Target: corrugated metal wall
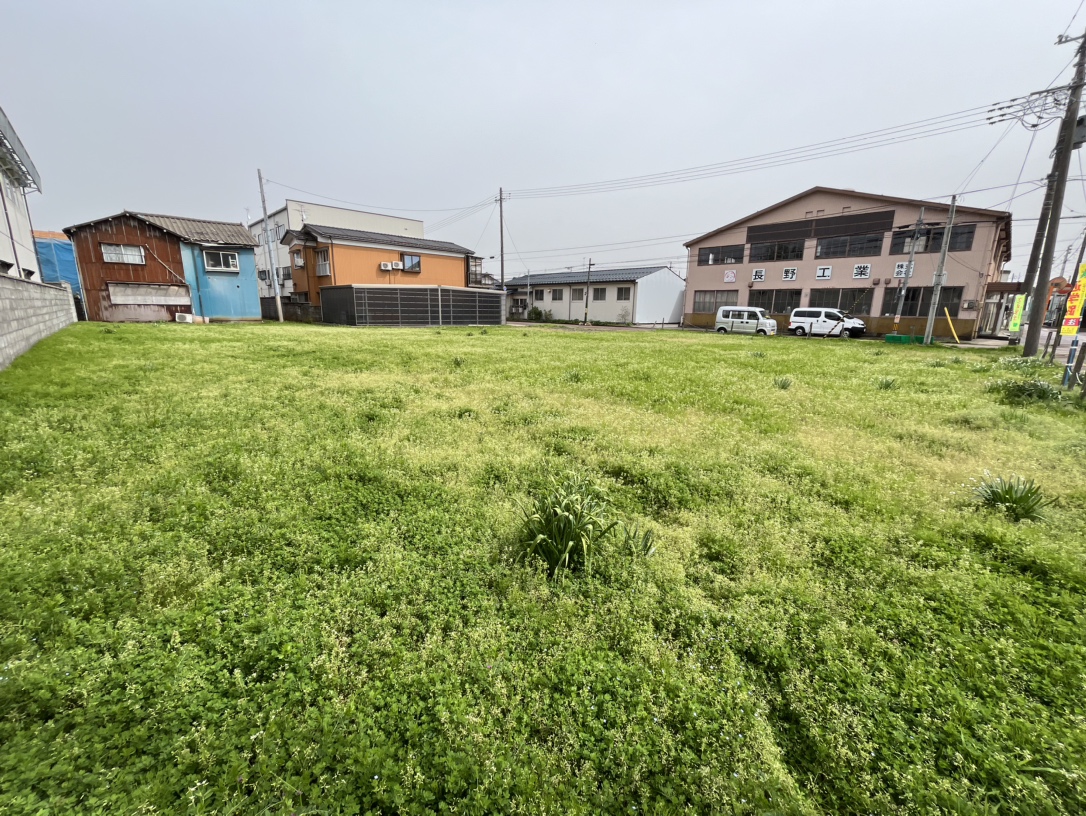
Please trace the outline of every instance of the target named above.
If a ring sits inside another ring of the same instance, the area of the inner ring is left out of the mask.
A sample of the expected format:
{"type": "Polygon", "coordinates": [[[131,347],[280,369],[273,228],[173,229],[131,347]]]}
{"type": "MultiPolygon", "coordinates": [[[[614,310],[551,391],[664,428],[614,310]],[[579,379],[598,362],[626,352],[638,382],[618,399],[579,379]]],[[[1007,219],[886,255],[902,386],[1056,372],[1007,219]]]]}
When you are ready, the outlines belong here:
{"type": "Polygon", "coordinates": [[[501,325],[503,293],[495,291],[422,286],[399,287],[391,286],[337,286],[320,288],[324,323],[368,326],[501,325]]]}

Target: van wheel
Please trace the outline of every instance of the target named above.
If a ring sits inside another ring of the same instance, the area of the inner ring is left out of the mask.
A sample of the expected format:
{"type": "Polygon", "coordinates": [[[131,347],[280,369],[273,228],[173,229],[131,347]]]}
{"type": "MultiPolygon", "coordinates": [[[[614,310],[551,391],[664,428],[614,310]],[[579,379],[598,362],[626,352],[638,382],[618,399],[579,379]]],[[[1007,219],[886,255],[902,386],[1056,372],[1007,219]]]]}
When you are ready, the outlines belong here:
{"type": "Polygon", "coordinates": [[[725,334],[727,333],[727,329],[725,327],[721,327],[716,330],[718,334],[725,334]]]}
{"type": "Polygon", "coordinates": [[[764,336],[768,336],[768,332],[765,330],[761,330],[761,329],[757,331],[757,335],[764,336]]]}
{"type": "Polygon", "coordinates": [[[795,334],[800,337],[805,336],[807,332],[801,325],[795,329],[795,334]]]}

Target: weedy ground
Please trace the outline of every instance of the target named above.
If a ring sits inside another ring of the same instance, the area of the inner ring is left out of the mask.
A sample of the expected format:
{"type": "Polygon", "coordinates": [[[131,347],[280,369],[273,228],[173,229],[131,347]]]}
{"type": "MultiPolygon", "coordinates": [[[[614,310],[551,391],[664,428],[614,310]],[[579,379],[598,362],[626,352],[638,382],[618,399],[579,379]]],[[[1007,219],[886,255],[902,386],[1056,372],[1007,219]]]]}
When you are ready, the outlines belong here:
{"type": "Polygon", "coordinates": [[[317,326],[78,325],[42,342],[0,376],[0,808],[5,813],[839,813],[1077,814],[1086,811],[1086,412],[1064,403],[1003,405],[985,383],[1009,375],[997,352],[899,347],[867,342],[725,337],[690,333],[580,333],[551,329],[364,330],[317,326]],[[592,574],[548,580],[546,565],[504,557],[534,496],[562,473],[582,474],[601,487],[613,519],[653,533],[654,554],[636,559],[617,549],[594,554],[592,574]],[[968,483],[986,471],[1034,478],[1055,502],[1036,525],[977,508],[968,483]]]}

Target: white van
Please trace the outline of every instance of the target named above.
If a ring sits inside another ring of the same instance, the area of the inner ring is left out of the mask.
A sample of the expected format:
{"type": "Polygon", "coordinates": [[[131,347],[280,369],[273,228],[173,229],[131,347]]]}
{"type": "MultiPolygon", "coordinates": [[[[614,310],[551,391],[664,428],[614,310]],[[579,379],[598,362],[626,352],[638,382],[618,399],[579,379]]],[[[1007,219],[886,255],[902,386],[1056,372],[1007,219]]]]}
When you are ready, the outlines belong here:
{"type": "Polygon", "coordinates": [[[753,307],[723,306],[719,308],[716,317],[714,328],[718,333],[725,334],[730,332],[770,336],[777,334],[777,325],[775,320],[767,316],[764,309],[753,307]]]}
{"type": "Polygon", "coordinates": [[[791,313],[788,331],[798,336],[811,335],[820,335],[860,337],[866,332],[866,326],[864,322],[837,309],[797,308],[791,313]]]}

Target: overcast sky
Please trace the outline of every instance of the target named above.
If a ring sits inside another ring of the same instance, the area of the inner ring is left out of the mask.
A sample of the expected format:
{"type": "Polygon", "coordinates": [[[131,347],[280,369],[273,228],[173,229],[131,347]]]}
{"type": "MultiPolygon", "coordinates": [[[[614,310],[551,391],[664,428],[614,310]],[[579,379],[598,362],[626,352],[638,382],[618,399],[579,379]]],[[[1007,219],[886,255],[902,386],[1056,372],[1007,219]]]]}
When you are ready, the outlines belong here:
{"type": "MultiPolygon", "coordinates": [[[[0,0],[5,68],[0,101],[42,175],[44,193],[30,198],[36,228],[54,229],[127,209],[235,221],[260,213],[256,167],[277,183],[375,208],[420,208],[399,214],[425,219],[429,236],[463,244],[488,257],[498,252],[497,214],[491,206],[435,232],[428,225],[507,189],[518,190],[636,176],[721,162],[891,127],[1006,100],[1069,78],[1074,45],[1053,45],[1081,6],[1079,0],[962,0],[902,3],[830,1],[602,2],[297,2],[0,0]]],[[[700,234],[817,184],[923,199],[998,186],[963,198],[968,205],[1010,207],[1018,219],[1036,218],[1042,194],[1033,191],[1005,204],[1021,171],[1020,194],[1045,175],[1057,129],[1041,130],[1031,148],[1027,129],[999,125],[749,173],[602,194],[507,201],[506,276],[537,270],[582,264],[589,255],[599,266],[674,260],[684,268],[683,237],[627,248],[581,246],[700,234]],[[965,181],[990,150],[991,154],[964,188],[965,181]]],[[[1015,222],[1013,270],[1024,269],[1035,221],[1015,222]]],[[[1066,214],[1086,214],[1086,190],[1075,157],[1066,214]]],[[[289,198],[337,203],[270,183],[269,208],[289,198]]],[[[1086,220],[1067,220],[1060,234],[1065,243],[1074,238],[1086,220]]],[[[1074,20],[1073,35],[1086,27],[1085,11],[1074,20]]]]}

